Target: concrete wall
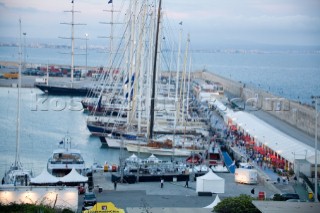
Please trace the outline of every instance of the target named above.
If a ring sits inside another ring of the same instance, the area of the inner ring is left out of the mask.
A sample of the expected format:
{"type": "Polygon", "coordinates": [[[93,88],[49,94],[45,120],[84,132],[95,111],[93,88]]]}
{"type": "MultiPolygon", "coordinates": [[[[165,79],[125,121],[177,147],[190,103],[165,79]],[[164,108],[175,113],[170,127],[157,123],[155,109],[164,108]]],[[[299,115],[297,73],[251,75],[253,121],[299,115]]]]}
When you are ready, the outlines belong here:
{"type": "MultiPolygon", "coordinates": [[[[242,97],[244,100],[257,99],[257,107],[261,107],[261,109],[276,117],[281,120],[282,120],[303,131],[312,136],[316,135],[315,134],[315,109],[309,106],[300,104],[294,101],[289,100],[257,89],[251,88],[244,88],[243,90],[242,97]]],[[[320,131],[319,133],[320,122],[318,122],[318,135],[320,139],[320,131]]]]}
{"type": "MultiPolygon", "coordinates": [[[[241,98],[249,103],[255,102],[257,107],[282,120],[303,131],[312,136],[316,135],[315,134],[315,109],[309,106],[300,104],[296,102],[280,97],[274,95],[270,93],[260,90],[256,88],[248,88],[244,83],[236,82],[231,80],[209,72],[198,71],[193,73],[193,78],[200,78],[218,82],[222,84],[226,92],[228,92],[237,97],[241,97],[241,98]]],[[[318,137],[320,140],[320,117],[318,120],[318,137]]]]}
{"type": "Polygon", "coordinates": [[[214,74],[208,72],[198,71],[196,72],[194,72],[192,76],[195,78],[201,78],[207,80],[218,82],[223,85],[225,91],[226,91],[238,97],[240,97],[242,96],[242,92],[244,85],[243,83],[233,81],[224,77],[214,74]]]}

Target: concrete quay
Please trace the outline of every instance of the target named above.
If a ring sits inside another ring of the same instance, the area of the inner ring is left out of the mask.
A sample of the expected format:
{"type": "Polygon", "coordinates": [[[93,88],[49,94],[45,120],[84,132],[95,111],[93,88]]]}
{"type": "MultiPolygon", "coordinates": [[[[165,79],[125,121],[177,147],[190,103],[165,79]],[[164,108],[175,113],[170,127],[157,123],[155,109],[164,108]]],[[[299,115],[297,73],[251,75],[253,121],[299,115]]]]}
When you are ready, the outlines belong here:
{"type": "MultiPolygon", "coordinates": [[[[118,183],[116,189],[111,181],[111,173],[105,173],[101,171],[97,172],[93,173],[94,189],[98,202],[112,202],[119,208],[125,209],[130,208],[139,208],[143,209],[152,208],[202,208],[211,204],[214,200],[216,196],[214,193],[212,196],[199,196],[196,192],[196,181],[189,181],[189,188],[184,187],[186,182],[164,182],[164,187],[160,188],[160,182],[147,182],[131,184],[123,183],[118,183]],[[100,187],[103,192],[98,192],[100,187]]],[[[273,183],[260,182],[256,185],[237,184],[234,180],[234,174],[228,173],[217,173],[217,175],[225,179],[225,193],[219,194],[219,198],[222,199],[229,197],[239,196],[241,194],[251,195],[251,189],[254,188],[256,193],[252,196],[257,198],[259,192],[265,192],[267,198],[276,193],[285,192],[294,192],[294,189],[291,184],[274,185],[273,183]]],[[[79,197],[79,209],[81,209],[83,200],[81,194],[79,197]]],[[[207,212],[212,212],[209,208],[207,212]]]]}

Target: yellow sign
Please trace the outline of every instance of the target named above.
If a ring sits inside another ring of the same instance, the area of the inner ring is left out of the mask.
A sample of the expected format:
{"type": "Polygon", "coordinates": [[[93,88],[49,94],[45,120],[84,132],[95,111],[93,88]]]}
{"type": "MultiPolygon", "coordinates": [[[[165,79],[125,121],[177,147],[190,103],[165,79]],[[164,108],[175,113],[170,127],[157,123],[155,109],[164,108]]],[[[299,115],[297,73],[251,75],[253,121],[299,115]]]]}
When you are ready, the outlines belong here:
{"type": "Polygon", "coordinates": [[[83,213],[124,213],[126,212],[122,209],[119,209],[115,207],[115,205],[111,202],[98,202],[100,203],[96,203],[91,209],[83,211],[83,213]]]}

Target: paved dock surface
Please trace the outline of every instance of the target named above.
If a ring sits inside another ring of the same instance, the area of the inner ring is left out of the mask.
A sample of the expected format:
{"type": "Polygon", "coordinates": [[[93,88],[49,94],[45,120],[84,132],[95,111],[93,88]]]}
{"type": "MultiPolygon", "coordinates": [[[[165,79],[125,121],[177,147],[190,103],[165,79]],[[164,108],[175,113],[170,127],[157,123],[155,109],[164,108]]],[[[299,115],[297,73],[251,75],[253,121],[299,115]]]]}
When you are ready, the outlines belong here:
{"type": "MultiPolygon", "coordinates": [[[[214,200],[216,195],[208,196],[199,196],[196,191],[196,181],[189,181],[189,188],[184,187],[185,183],[184,181],[178,182],[164,182],[164,187],[160,188],[160,182],[147,182],[131,184],[123,183],[118,183],[116,189],[114,189],[114,185],[111,181],[111,173],[104,173],[100,171],[93,174],[94,186],[95,184],[94,192],[96,193],[98,202],[112,202],[119,208],[139,207],[143,208],[152,207],[179,207],[184,208],[188,207],[193,208],[202,208],[211,204],[214,200]],[[102,188],[102,192],[99,192],[99,188],[102,188]]],[[[227,197],[238,196],[241,194],[246,194],[257,198],[259,192],[264,191],[269,198],[273,194],[283,192],[296,192],[292,184],[278,184],[262,182],[256,185],[237,184],[234,180],[234,174],[228,173],[217,173],[217,175],[225,179],[225,193],[219,194],[219,198],[223,199],[227,197]],[[255,188],[255,194],[251,195],[251,188],[255,188]]],[[[82,197],[80,194],[79,199],[79,209],[82,205],[82,197]]]]}

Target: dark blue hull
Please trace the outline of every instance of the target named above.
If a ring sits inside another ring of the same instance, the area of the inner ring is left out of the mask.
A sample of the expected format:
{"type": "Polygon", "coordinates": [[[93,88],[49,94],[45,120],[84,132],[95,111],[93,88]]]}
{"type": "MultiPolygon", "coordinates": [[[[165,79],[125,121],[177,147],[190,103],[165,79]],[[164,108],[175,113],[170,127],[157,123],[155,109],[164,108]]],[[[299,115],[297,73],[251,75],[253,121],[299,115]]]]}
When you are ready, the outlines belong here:
{"type": "Polygon", "coordinates": [[[53,86],[42,84],[35,84],[35,87],[39,88],[42,91],[48,94],[53,95],[61,95],[78,96],[86,96],[90,90],[89,88],[75,88],[67,87],[53,86]]]}

